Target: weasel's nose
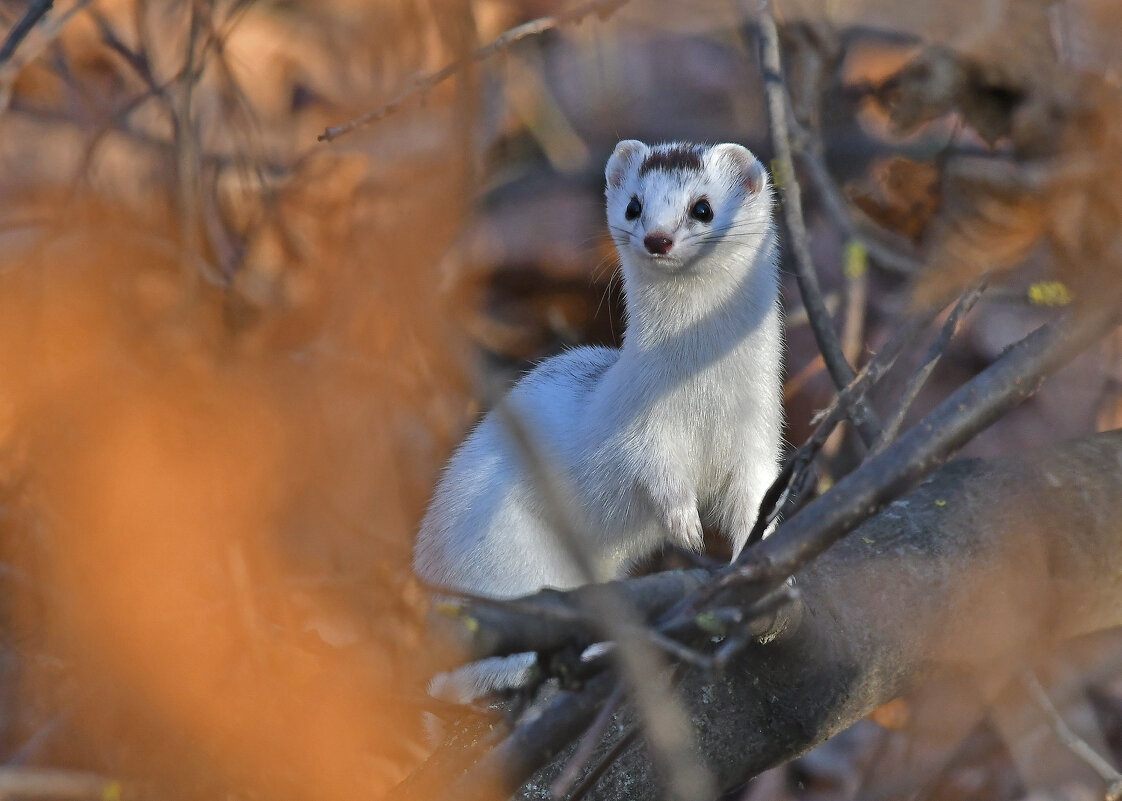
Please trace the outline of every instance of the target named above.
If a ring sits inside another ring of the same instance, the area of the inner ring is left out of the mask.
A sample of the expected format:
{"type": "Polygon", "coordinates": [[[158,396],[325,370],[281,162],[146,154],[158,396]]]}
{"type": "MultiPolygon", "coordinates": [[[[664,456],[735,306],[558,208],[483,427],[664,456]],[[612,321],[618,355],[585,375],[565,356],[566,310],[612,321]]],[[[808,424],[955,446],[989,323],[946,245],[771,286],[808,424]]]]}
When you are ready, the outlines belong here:
{"type": "Polygon", "coordinates": [[[657,233],[646,236],[643,241],[645,246],[649,253],[666,255],[669,252],[673,244],[673,240],[669,237],[657,233]]]}

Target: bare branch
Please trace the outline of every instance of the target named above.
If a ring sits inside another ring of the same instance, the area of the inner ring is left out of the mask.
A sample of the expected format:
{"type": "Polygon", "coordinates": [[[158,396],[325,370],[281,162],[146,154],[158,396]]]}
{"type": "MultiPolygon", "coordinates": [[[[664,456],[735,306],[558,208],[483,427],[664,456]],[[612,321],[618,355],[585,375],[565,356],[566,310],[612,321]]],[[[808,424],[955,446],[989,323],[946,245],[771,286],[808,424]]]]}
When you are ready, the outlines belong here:
{"type": "Polygon", "coordinates": [[[985,290],[985,281],[965,292],[949,315],[935,340],[931,345],[919,367],[910,378],[902,394],[896,410],[872,449],[872,453],[878,453],[896,436],[908,411],[942,357],[952,338],[957,332],[962,320],[981,297],[985,290]]]}
{"type": "MultiPolygon", "coordinates": [[[[606,636],[615,643],[615,656],[643,722],[647,740],[660,762],[666,766],[672,798],[684,800],[711,796],[714,791],[713,779],[697,756],[691,725],[683,707],[667,683],[670,670],[653,645],[672,651],[680,658],[688,655],[688,649],[657,633],[648,635],[641,618],[609,584],[591,584],[587,594],[588,611],[606,636]]],[[[510,434],[529,473],[534,478],[559,542],[566,547],[573,562],[589,583],[602,578],[587,555],[591,550],[584,546],[593,536],[576,510],[580,509],[564,476],[554,467],[547,454],[542,451],[529,428],[510,404],[504,401],[495,405],[495,412],[510,434]]]]}
{"type": "MultiPolygon", "coordinates": [[[[726,789],[817,744],[893,697],[941,661],[954,671],[969,665],[992,672],[998,658],[1015,667],[1027,648],[1040,648],[1040,637],[1070,637],[1122,623],[1110,579],[1118,569],[1119,465],[1120,434],[1114,432],[1030,456],[991,462],[971,460],[947,466],[891,513],[879,516],[800,575],[808,612],[782,647],[752,646],[717,684],[703,671],[686,679],[708,755],[716,759],[726,789]],[[910,568],[883,582],[886,561],[910,568]],[[1054,528],[1075,522],[1070,538],[1055,539],[1054,528]],[[978,631],[1001,632],[1001,636],[978,638],[978,631]]],[[[582,727],[578,718],[590,719],[612,686],[605,673],[590,680],[584,691],[561,696],[536,723],[521,728],[477,770],[471,770],[453,789],[464,792],[501,773],[504,759],[526,777],[582,727]]],[[[652,768],[646,757],[629,752],[625,765],[612,769],[594,798],[648,798],[652,768]],[[631,788],[643,788],[622,795],[618,784],[622,772],[631,788]]],[[[671,573],[650,577],[671,580],[671,573]]]]}
{"type": "Polygon", "coordinates": [[[1122,774],[1068,726],[1032,671],[1024,671],[1021,675],[1022,684],[1049,718],[1052,728],[1062,743],[1074,754],[1097,772],[1107,786],[1106,791],[1108,801],[1122,797],[1122,774]]]}
{"type": "MultiPolygon", "coordinates": [[[[1061,323],[1043,326],[1007,350],[995,362],[952,395],[901,438],[868,461],[781,526],[775,534],[743,552],[736,563],[659,617],[658,628],[663,631],[702,623],[706,605],[728,603],[724,591],[739,587],[743,604],[764,597],[838,540],[942,464],[956,449],[1036,390],[1046,376],[1116,326],[1117,310],[1109,303],[1076,316],[1067,316],[1061,323]]],[[[588,695],[608,692],[597,675],[582,692],[557,698],[548,717],[557,720],[556,728],[539,718],[529,727],[521,727],[504,743],[502,756],[493,751],[479,772],[469,771],[464,788],[489,775],[504,775],[522,782],[592,717],[600,701],[588,695]],[[502,774],[503,760],[511,760],[513,773],[502,774]]],[[[670,573],[647,578],[653,586],[662,581],[679,581],[670,573]]]]}
{"type": "Polygon", "coordinates": [[[52,8],[54,0],[33,0],[25,13],[12,28],[2,44],[0,44],[0,68],[13,56],[19,45],[35,26],[52,8]]]}
{"type": "MultiPolygon", "coordinates": [[[[836,386],[840,390],[852,381],[855,374],[844,353],[824,302],[809,247],[806,228],[802,213],[801,190],[794,172],[791,143],[787,123],[788,105],[782,69],[778,30],[769,6],[764,6],[759,15],[759,24],[762,66],[775,162],[776,181],[783,199],[782,206],[791,241],[794,270],[813,333],[827,368],[836,386]]],[[[851,418],[863,441],[870,446],[880,433],[880,426],[868,404],[861,401],[854,405],[851,418]]]]}
{"type": "Polygon", "coordinates": [[[758,542],[769,527],[792,510],[804,490],[812,462],[841,420],[847,417],[854,404],[866,395],[892,366],[903,350],[928,323],[932,314],[911,317],[901,325],[884,345],[845,388],[838,393],[828,408],[821,413],[821,421],[810,438],[787,459],[782,470],[764,496],[756,522],[747,540],[747,546],[758,542]]]}
{"type": "Polygon", "coordinates": [[[509,736],[485,751],[474,765],[463,765],[464,761],[475,755],[478,749],[471,749],[471,754],[438,752],[386,797],[386,801],[399,801],[441,798],[458,801],[494,801],[496,788],[513,788],[522,784],[539,768],[558,755],[566,745],[583,732],[614,690],[619,680],[608,671],[592,677],[580,690],[564,690],[552,698],[538,716],[516,727],[509,736]],[[447,769],[450,760],[453,770],[447,769]]]}
{"type": "Polygon", "coordinates": [[[829,493],[816,499],[785,523],[776,534],[743,551],[725,581],[746,581],[757,586],[753,594],[761,595],[772,590],[864,520],[929,474],[975,435],[1037,390],[1043,379],[1116,326],[1118,312],[1109,303],[1066,318],[1060,323],[1043,326],[1011,347],[981,373],[961,387],[897,441],[841,480],[829,493]]]}
{"type": "MultiPolygon", "coordinates": [[[[617,687],[606,701],[595,719],[585,732],[574,753],[570,758],[564,769],[550,787],[551,796],[555,799],[563,797],[574,785],[580,772],[589,762],[595,753],[595,749],[617,710],[623,698],[622,688],[617,687]]],[[[580,793],[580,787],[574,793],[574,797],[580,793]]]]}
{"type": "Polygon", "coordinates": [[[566,11],[534,19],[506,31],[489,44],[479,48],[464,58],[451,63],[433,73],[417,77],[411,85],[388,103],[361,116],[336,126],[328,127],[317,139],[321,142],[329,142],[349,132],[387,117],[416,95],[425,94],[453,75],[463,70],[470,64],[481,62],[504,50],[523,39],[539,35],[565,25],[578,23],[594,13],[601,19],[606,19],[629,0],[590,0],[566,11]]]}
{"type": "Polygon", "coordinates": [[[854,215],[829,171],[822,153],[821,143],[816,134],[802,130],[794,140],[801,160],[827,212],[846,238],[860,242],[876,264],[898,275],[913,275],[922,265],[916,256],[884,241],[890,234],[854,215]]]}
{"type": "MultiPolygon", "coordinates": [[[[1122,565],[1122,432],[1111,432],[1001,460],[962,460],[946,466],[899,505],[873,519],[799,574],[806,612],[795,634],[774,645],[750,645],[718,682],[697,671],[685,676],[681,690],[690,701],[704,748],[726,792],[763,771],[794,758],[842,730],[917,683],[967,675],[985,679],[977,702],[986,703],[1018,672],[1026,659],[1068,638],[1122,624],[1114,579],[1122,565]]],[[[606,773],[589,798],[631,801],[651,797],[658,781],[654,767],[634,748],[606,773]]],[[[537,781],[517,797],[523,799],[538,797],[537,781]]]]}
{"type": "Polygon", "coordinates": [[[598,761],[573,790],[567,801],[579,801],[587,796],[606,771],[634,741],[638,734],[638,728],[633,725],[629,725],[616,741],[607,751],[603,753],[598,761]]]}
{"type": "Polygon", "coordinates": [[[54,3],[48,3],[40,9],[38,1],[20,21],[9,35],[0,50],[6,50],[4,58],[0,58],[0,112],[7,110],[11,102],[14,83],[18,73],[24,64],[34,58],[53,41],[68,21],[79,11],[86,7],[93,0],[76,0],[75,4],[64,12],[51,18],[45,16],[54,3]],[[39,22],[43,26],[40,34],[34,42],[19,52],[19,57],[15,58],[18,46],[39,22]]]}
{"type": "MultiPolygon", "coordinates": [[[[563,592],[547,588],[534,595],[499,604],[488,598],[457,608],[451,634],[463,654],[473,659],[531,651],[548,652],[556,650],[568,643],[580,647],[590,644],[598,635],[597,627],[591,624],[586,611],[591,606],[587,596],[598,591],[586,586],[563,592]]],[[[695,568],[608,583],[614,598],[624,598],[627,606],[638,610],[644,620],[653,621],[701,586],[713,575],[708,569],[695,568]]],[[[663,629],[667,636],[678,636],[673,629],[663,629]]]]}

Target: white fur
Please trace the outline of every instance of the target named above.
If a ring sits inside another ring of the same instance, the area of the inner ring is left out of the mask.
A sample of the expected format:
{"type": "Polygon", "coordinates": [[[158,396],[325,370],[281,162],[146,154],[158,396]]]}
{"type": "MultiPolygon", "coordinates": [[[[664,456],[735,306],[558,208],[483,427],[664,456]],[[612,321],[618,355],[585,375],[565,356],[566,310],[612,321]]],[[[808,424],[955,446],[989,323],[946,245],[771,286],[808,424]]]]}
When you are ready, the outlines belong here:
{"type": "MultiPolygon", "coordinates": [[[[620,575],[635,560],[671,542],[694,550],[702,547],[702,521],[715,524],[739,551],[752,527],[760,500],[777,473],[782,423],[781,380],[782,342],[772,192],[763,167],[747,149],[733,143],[700,148],[701,172],[657,169],[638,175],[644,159],[657,149],[632,140],[619,143],[607,166],[607,218],[623,268],[628,324],[622,349],[581,347],[545,361],[516,384],[507,397],[572,487],[595,539],[590,556],[603,579],[620,575]],[[643,245],[644,236],[657,232],[675,240],[667,255],[651,256],[643,245]],[[690,208],[704,195],[715,215],[709,224],[690,218],[690,208]],[[624,211],[633,196],[642,202],[642,215],[629,222],[624,211]]],[[[433,583],[499,597],[521,596],[546,586],[569,588],[582,582],[502,424],[493,414],[486,416],[450,460],[423,522],[414,553],[416,572],[433,583]]]]}

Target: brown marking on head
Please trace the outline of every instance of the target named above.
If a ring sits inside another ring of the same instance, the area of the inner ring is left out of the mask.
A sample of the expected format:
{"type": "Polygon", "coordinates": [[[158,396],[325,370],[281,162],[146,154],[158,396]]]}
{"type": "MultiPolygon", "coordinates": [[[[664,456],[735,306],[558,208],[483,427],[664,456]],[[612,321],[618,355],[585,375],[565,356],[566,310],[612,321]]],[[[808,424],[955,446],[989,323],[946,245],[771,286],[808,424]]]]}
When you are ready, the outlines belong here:
{"type": "Polygon", "coordinates": [[[696,148],[690,145],[673,145],[653,149],[647,156],[640,166],[638,172],[640,178],[652,170],[667,171],[693,171],[698,172],[703,169],[703,162],[696,148]]]}

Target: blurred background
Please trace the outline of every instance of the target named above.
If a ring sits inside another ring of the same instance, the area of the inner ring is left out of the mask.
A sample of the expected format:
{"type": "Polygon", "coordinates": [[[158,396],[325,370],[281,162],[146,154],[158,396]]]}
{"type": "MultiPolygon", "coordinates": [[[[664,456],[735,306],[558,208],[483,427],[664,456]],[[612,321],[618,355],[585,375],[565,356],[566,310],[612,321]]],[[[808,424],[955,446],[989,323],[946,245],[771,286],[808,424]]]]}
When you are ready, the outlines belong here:
{"type": "MultiPolygon", "coordinates": [[[[481,411],[479,377],[513,379],[536,360],[578,343],[618,344],[625,324],[613,250],[602,220],[603,164],[618,139],[736,141],[771,159],[752,15],[734,2],[598,2],[583,18],[525,38],[431,86],[417,82],[523,22],[567,8],[558,3],[491,0],[62,0],[52,3],[0,3],[0,432],[0,764],[87,771],[114,782],[93,791],[139,798],[378,797],[429,753],[420,721],[426,675],[450,657],[422,631],[428,602],[409,572],[412,537],[441,464],[481,411]],[[378,120],[319,142],[326,128],[394,103],[378,120]]],[[[1059,67],[1117,91],[1122,13],[1108,0],[939,2],[781,2],[778,8],[794,106],[856,227],[847,230],[822,192],[804,192],[813,255],[848,356],[859,365],[892,333],[919,288],[963,277],[916,267],[953,229],[956,198],[947,167],[956,157],[1023,152],[1026,140],[950,108],[903,122],[880,87],[931,44],[1016,80],[1046,83],[1059,67]]],[[[1023,211],[1036,227],[994,265],[1008,269],[971,316],[909,414],[912,420],[1066,303],[1079,275],[1054,273],[1037,223],[1051,212],[1023,211]]],[[[1118,340],[1072,363],[1035,398],[968,446],[972,455],[1001,455],[1120,425],[1118,340]]],[[[776,775],[770,797],[852,797],[877,749],[905,723],[868,721],[843,744],[776,775]]],[[[788,441],[798,445],[833,395],[790,275],[786,275],[788,441]]],[[[980,774],[973,763],[944,774],[944,798],[1023,796],[1007,749],[991,736],[980,774]]],[[[1122,673],[1101,670],[1090,709],[1114,750],[1122,744],[1122,673]]],[[[860,457],[846,437],[835,439],[818,478],[823,488],[860,457]]],[[[1117,155],[1115,116],[1092,123],[1117,155]]],[[[885,397],[900,390],[912,364],[890,375],[885,397]]],[[[1102,191],[1120,187],[1107,165],[1102,191]]]]}

